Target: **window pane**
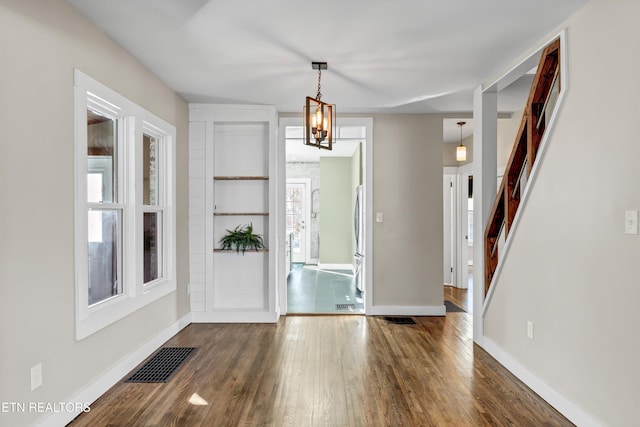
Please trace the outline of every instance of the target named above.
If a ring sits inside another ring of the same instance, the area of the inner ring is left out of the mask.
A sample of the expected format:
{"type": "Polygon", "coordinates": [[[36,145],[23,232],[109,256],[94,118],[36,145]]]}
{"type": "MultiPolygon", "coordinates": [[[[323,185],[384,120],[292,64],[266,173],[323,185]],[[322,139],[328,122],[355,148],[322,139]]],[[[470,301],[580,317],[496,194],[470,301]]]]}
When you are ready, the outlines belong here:
{"type": "Polygon", "coordinates": [[[161,263],[162,255],[162,249],[160,244],[162,225],[162,216],[160,212],[144,212],[144,283],[150,282],[162,276],[162,267],[161,263]]]}
{"type": "Polygon", "coordinates": [[[293,234],[295,235],[294,236],[292,244],[292,248],[291,248],[294,253],[301,253],[301,248],[300,233],[298,232],[293,234]]]}
{"type": "Polygon", "coordinates": [[[90,171],[87,175],[87,196],[89,202],[99,202],[103,200],[104,188],[104,177],[102,173],[98,172],[92,172],[90,171]]]}
{"type": "Polygon", "coordinates": [[[87,145],[89,182],[88,195],[88,202],[96,202],[117,203],[117,184],[116,180],[117,172],[117,121],[113,119],[103,116],[91,110],[87,110],[87,132],[88,138],[87,145]]]}
{"type": "Polygon", "coordinates": [[[89,284],[88,301],[90,305],[100,302],[117,295],[123,291],[119,275],[120,231],[120,225],[119,210],[90,210],[88,214],[88,264],[89,284]]]}
{"type": "Polygon", "coordinates": [[[154,206],[159,204],[158,198],[159,190],[159,172],[158,167],[159,161],[158,157],[159,151],[157,138],[144,134],[143,137],[143,205],[152,205],[154,206]]]}

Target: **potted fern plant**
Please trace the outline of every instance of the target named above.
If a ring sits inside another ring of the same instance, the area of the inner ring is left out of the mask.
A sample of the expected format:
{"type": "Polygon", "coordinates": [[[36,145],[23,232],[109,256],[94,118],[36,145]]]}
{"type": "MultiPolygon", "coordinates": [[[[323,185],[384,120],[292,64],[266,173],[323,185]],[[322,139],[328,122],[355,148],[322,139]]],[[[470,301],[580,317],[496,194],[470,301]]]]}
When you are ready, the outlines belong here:
{"type": "Polygon", "coordinates": [[[221,250],[234,250],[238,253],[242,252],[243,256],[247,250],[257,250],[265,248],[263,238],[261,235],[254,233],[252,222],[248,225],[238,225],[232,230],[227,229],[227,234],[222,237],[219,242],[222,246],[221,250]]]}

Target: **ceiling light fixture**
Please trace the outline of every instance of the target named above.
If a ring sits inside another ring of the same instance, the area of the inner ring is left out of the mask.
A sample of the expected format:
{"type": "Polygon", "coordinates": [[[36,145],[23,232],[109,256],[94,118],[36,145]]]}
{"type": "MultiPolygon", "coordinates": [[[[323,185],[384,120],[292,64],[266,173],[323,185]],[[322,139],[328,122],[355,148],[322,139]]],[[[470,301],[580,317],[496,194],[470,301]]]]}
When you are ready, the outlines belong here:
{"type": "Polygon", "coordinates": [[[460,142],[456,150],[456,160],[459,161],[466,161],[466,147],[463,145],[462,140],[462,127],[467,123],[463,121],[459,121],[461,122],[457,122],[457,124],[460,128],[460,142]]]}
{"type": "Polygon", "coordinates": [[[303,120],[305,137],[304,144],[324,149],[332,150],[332,146],[336,135],[335,129],[336,125],[335,116],[335,105],[329,104],[321,101],[321,71],[327,69],[327,62],[312,62],[312,69],[318,70],[318,85],[317,94],[315,98],[307,96],[303,113],[303,120]]]}

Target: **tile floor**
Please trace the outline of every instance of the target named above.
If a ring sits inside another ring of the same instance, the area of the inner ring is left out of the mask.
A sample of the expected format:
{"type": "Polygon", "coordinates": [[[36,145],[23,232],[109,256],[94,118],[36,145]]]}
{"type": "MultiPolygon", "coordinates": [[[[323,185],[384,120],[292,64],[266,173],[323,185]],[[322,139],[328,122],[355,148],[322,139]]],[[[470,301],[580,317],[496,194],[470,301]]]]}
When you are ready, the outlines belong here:
{"type": "Polygon", "coordinates": [[[341,313],[345,314],[354,313],[364,313],[364,306],[363,295],[355,287],[355,280],[351,271],[335,270],[319,270],[314,266],[306,266],[302,264],[294,264],[288,277],[287,288],[287,313],[341,313]],[[353,304],[353,307],[338,307],[337,304],[353,304]]]}

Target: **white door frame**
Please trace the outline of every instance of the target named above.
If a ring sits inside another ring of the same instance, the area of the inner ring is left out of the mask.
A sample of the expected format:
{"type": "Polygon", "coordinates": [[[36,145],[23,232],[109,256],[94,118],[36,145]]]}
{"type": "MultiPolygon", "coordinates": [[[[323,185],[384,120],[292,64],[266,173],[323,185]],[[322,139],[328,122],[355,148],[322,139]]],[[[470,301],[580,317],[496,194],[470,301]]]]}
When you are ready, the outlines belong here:
{"type": "MultiPolygon", "coordinates": [[[[459,282],[457,287],[463,289],[468,289],[468,241],[467,237],[468,225],[468,177],[473,175],[473,168],[471,163],[458,168],[459,198],[458,196],[459,212],[459,220],[458,224],[459,229],[458,240],[458,259],[461,261],[457,263],[459,282]]],[[[474,246],[478,237],[474,236],[474,246]]]]}
{"type": "Polygon", "coordinates": [[[472,163],[459,167],[443,167],[443,175],[456,175],[453,189],[455,204],[452,208],[453,214],[452,234],[456,237],[452,241],[452,245],[454,272],[452,276],[452,284],[461,289],[468,289],[468,267],[467,263],[468,257],[467,253],[468,249],[467,232],[468,222],[467,218],[468,212],[467,196],[468,192],[468,176],[473,175],[472,163]]]}
{"type": "MultiPolygon", "coordinates": [[[[311,259],[310,255],[311,249],[310,237],[311,223],[311,214],[310,210],[311,204],[311,178],[286,178],[286,184],[301,184],[305,185],[304,210],[304,240],[305,238],[304,247],[305,252],[304,257],[304,263],[309,264],[311,259]]],[[[290,254],[293,260],[293,253],[290,254]]],[[[286,241],[285,245],[289,243],[286,241]]]]}
{"type": "Polygon", "coordinates": [[[458,261],[460,258],[460,244],[457,237],[460,235],[459,216],[459,206],[458,189],[459,185],[458,172],[458,168],[454,167],[443,167],[443,214],[449,213],[443,220],[443,230],[447,232],[447,227],[450,231],[449,236],[445,235],[443,241],[444,263],[448,265],[443,265],[443,282],[452,284],[459,288],[459,274],[458,261]],[[450,189],[446,188],[447,182],[451,183],[450,189]],[[446,271],[451,268],[450,272],[446,271]],[[444,198],[448,195],[447,199],[444,198]]]}
{"type": "MultiPolygon", "coordinates": [[[[369,313],[373,304],[373,294],[375,290],[373,275],[373,202],[373,117],[338,117],[337,126],[363,126],[366,130],[366,137],[362,145],[364,200],[365,198],[365,257],[363,261],[363,279],[365,286],[365,313],[369,313]]],[[[288,270],[286,266],[285,237],[286,231],[284,218],[286,194],[286,170],[285,127],[290,126],[302,126],[302,117],[298,114],[292,117],[279,117],[278,131],[277,168],[278,186],[277,193],[279,217],[277,228],[277,260],[278,296],[279,314],[287,314],[287,278],[288,270]]]]}

